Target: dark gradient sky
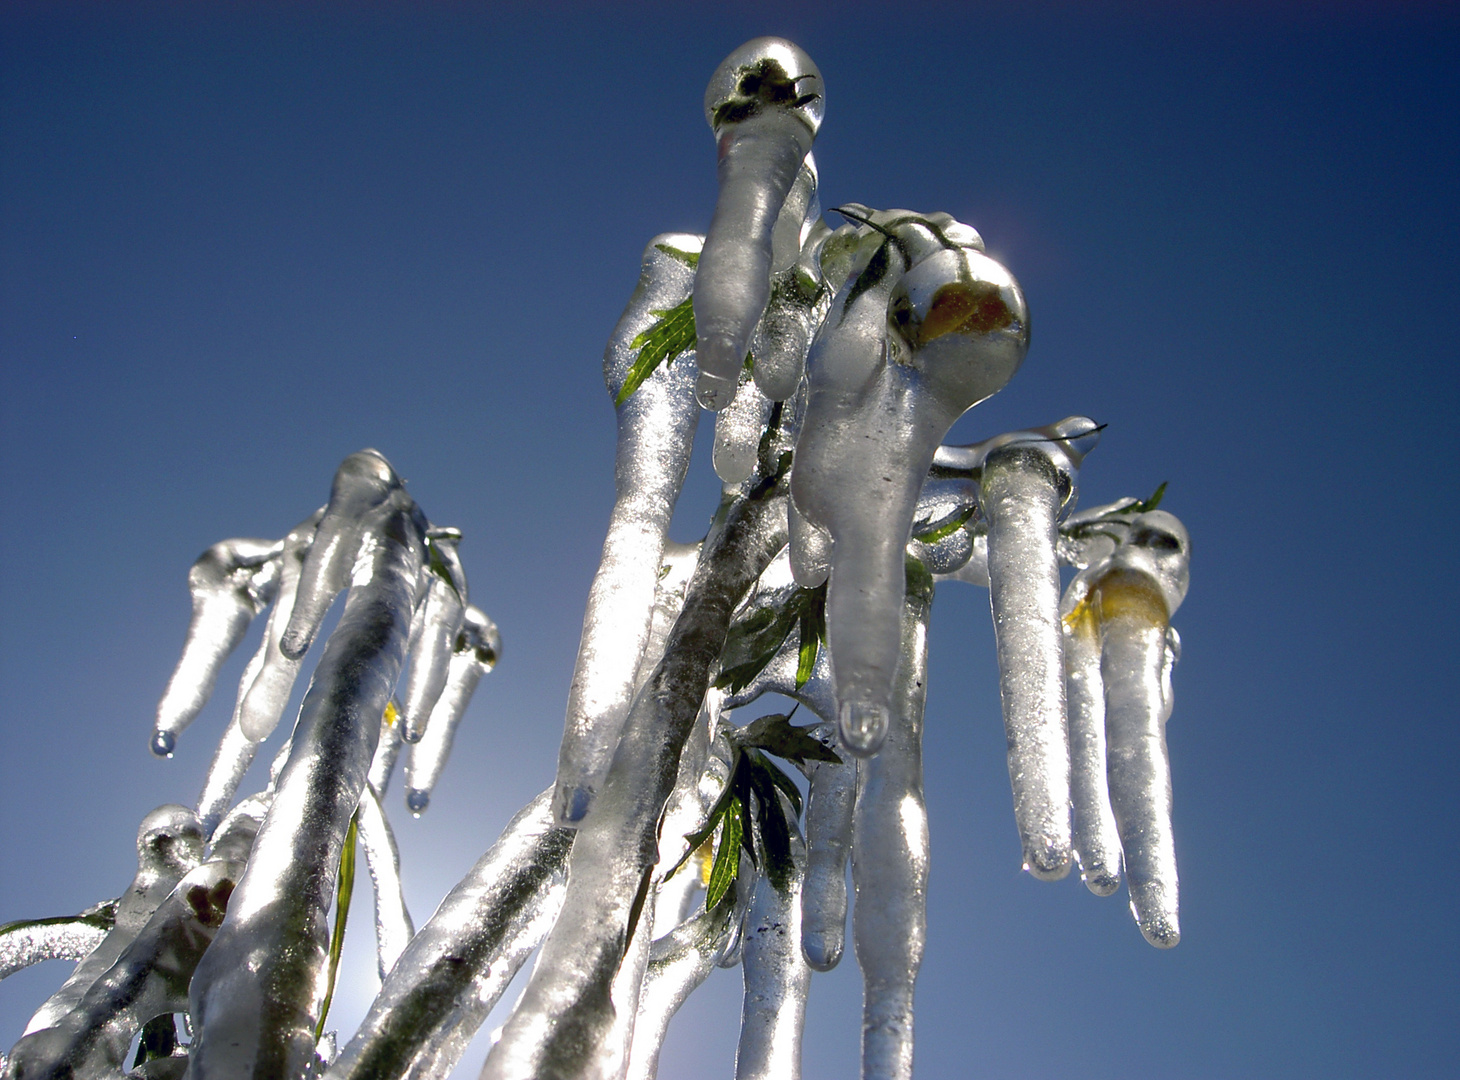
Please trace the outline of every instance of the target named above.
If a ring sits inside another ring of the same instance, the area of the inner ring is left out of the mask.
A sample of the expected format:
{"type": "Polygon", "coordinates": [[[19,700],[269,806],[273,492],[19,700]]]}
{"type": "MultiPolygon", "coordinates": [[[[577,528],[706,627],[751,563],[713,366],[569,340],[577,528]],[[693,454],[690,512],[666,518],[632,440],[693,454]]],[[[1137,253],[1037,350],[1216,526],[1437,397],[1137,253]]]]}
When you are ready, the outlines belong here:
{"type": "MultiPolygon", "coordinates": [[[[706,228],[715,200],[714,158],[700,96],[717,61],[747,37],[779,32],[809,50],[827,80],[828,113],[817,147],[824,201],[946,210],[976,226],[1025,287],[1035,324],[1030,358],[1008,389],[959,423],[954,442],[1085,413],[1111,425],[1081,477],[1086,505],[1169,485],[1166,505],[1191,527],[1195,554],[1171,728],[1185,938],[1170,954],[1146,946],[1119,899],[1019,873],[985,593],[947,585],[935,605],[926,748],[933,849],[929,951],[918,993],[921,1077],[1453,1077],[1460,1052],[1456,656],[1454,421],[1460,280],[1460,20],[1454,7],[1386,5],[891,6],[546,6],[15,6],[0,9],[0,464],[8,487],[0,578],[0,699],[5,733],[0,825],[0,920],[67,913],[120,891],[132,875],[135,823],[156,803],[194,799],[244,658],[168,763],[149,757],[146,733],[187,624],[186,569],[202,548],[229,535],[279,536],[323,500],[338,460],[367,444],[388,454],[432,519],[461,526],[473,597],[503,628],[504,661],[483,684],[429,814],[414,822],[391,800],[418,922],[551,774],[582,609],[612,497],[613,414],[600,378],[600,355],[653,233],[706,228]]],[[[730,1074],[739,973],[719,973],[680,1015],[663,1058],[665,1080],[730,1074]]],[[[812,984],[807,1080],[854,1075],[860,986],[851,961],[812,984]]],[[[0,984],[0,1043],[8,1044],[66,971],[49,963],[0,984]]],[[[348,961],[335,1019],[351,1029],[373,993],[364,953],[348,961]]],[[[699,535],[717,495],[698,458],[676,534],[699,535]]]]}

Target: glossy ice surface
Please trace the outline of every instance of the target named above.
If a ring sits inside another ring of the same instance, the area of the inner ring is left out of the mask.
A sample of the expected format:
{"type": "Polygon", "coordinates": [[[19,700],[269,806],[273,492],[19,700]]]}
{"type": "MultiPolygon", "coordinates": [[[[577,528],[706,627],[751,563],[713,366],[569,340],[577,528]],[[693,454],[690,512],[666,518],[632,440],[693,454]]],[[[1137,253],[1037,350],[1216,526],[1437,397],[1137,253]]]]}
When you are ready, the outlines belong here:
{"type": "Polygon", "coordinates": [[[931,612],[937,586],[956,581],[989,588],[1014,811],[1025,870],[1045,880],[1066,874],[1074,857],[1091,892],[1109,896],[1125,878],[1137,924],[1151,944],[1169,948],[1180,936],[1166,732],[1179,639],[1170,621],[1188,591],[1190,537],[1156,496],[1077,511],[1079,471],[1101,428],[1085,416],[948,447],[949,427],[1014,377],[1029,345],[1029,312],[1017,281],[985,253],[978,232],[947,214],[841,205],[837,227],[821,219],[811,144],[823,118],[824,86],[812,60],[787,41],[760,37],[735,51],[713,75],[704,105],[718,145],[719,197],[706,234],[662,233],[644,248],[638,284],[606,346],[602,372],[617,415],[615,500],[585,613],[554,784],[524,807],[418,931],[408,909],[385,795],[403,749],[405,807],[418,817],[428,806],[474,692],[503,652],[497,625],[470,601],[457,530],[431,524],[381,453],[362,449],[339,465],[327,503],[279,540],[227,540],[207,550],[188,575],[193,610],[180,660],[158,707],[151,746],[166,757],[213,691],[221,665],[265,608],[271,608],[195,807],[159,806],[141,824],[136,877],[118,899],[70,918],[0,927],[0,977],[45,957],[80,961],[0,1066],[0,1078],[444,1080],[534,949],[539,959],[484,1064],[485,1080],[650,1080],[673,1015],[716,966],[743,968],[736,1077],[783,1080],[801,1075],[801,1038],[812,977],[843,959],[849,927],[863,980],[862,1077],[905,1080],[913,1075],[916,983],[926,948],[930,845],[921,763],[931,612]],[[359,1029],[339,1049],[325,1028],[356,857],[372,883],[378,995],[359,1029]],[[668,539],[703,406],[712,410],[721,505],[702,541],[668,539]],[[285,708],[327,610],[344,592],[343,615],[319,652],[297,718],[285,708]],[[265,789],[237,799],[259,747],[287,719],[265,789]]]}

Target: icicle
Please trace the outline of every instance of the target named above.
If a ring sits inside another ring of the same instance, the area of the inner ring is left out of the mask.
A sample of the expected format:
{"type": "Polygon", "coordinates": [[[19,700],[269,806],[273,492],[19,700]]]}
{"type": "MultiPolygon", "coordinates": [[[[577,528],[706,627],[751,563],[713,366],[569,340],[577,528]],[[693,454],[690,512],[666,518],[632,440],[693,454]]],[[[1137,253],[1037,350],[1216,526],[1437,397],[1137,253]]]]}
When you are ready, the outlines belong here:
{"type": "Polygon", "coordinates": [[[268,737],[279,723],[296,681],[302,656],[290,656],[283,651],[283,638],[292,616],[305,561],[311,551],[316,531],[328,508],[321,508],[290,531],[286,537],[281,555],[280,587],[256,658],[260,665],[255,676],[245,689],[241,683],[237,723],[244,735],[254,742],[260,742],[268,737]]]}
{"type": "Polygon", "coordinates": [[[1105,693],[1101,670],[1101,651],[1098,597],[1090,594],[1090,574],[1084,571],[1073,579],[1061,602],[1064,659],[1070,747],[1073,832],[1072,843],[1085,885],[1098,896],[1110,896],[1119,886],[1122,869],[1121,846],[1108,790],[1105,693]]]}
{"type": "Polygon", "coordinates": [[[1066,715],[1064,662],[1061,637],[1059,568],[1056,549],[1058,516],[1073,501],[1079,465],[1096,439],[1097,425],[1085,417],[1072,417],[1045,428],[998,437],[968,451],[982,454],[981,507],[988,524],[988,569],[1011,782],[1025,868],[1042,880],[1056,880],[1068,873],[1071,844],[1070,803],[1070,754],[1066,715]]]}
{"type": "MultiPolygon", "coordinates": [[[[774,881],[772,867],[757,880],[743,927],[743,965],[744,989],[741,1025],[735,1068],[736,1080],[796,1080],[800,1077],[802,1032],[811,973],[801,949],[801,889],[806,857],[804,844],[791,814],[786,814],[790,832],[791,863],[784,881],[774,881]]],[[[762,850],[762,859],[768,862],[769,856],[762,850]]]]}
{"type": "Polygon", "coordinates": [[[69,978],[34,1014],[25,1029],[27,1034],[53,1026],[74,1009],[93,982],[113,964],[182,877],[199,864],[203,856],[204,835],[194,812],[184,807],[170,804],[156,808],[143,818],[137,836],[138,869],[128,890],[118,899],[114,924],[102,942],[81,962],[69,978]]]}
{"type": "Polygon", "coordinates": [[[734,884],[714,909],[702,912],[653,943],[636,1021],[632,1049],[624,1080],[653,1080],[657,1073],[659,1054],[671,1019],[689,995],[702,984],[722,958],[730,937],[730,926],[740,924],[746,913],[750,892],[741,879],[734,884]]]}
{"type": "Polygon", "coordinates": [[[107,936],[111,918],[98,910],[89,910],[75,917],[14,922],[0,926],[0,980],[31,965],[48,960],[57,959],[78,962],[85,959],[107,936]]]}
{"type": "MultiPolygon", "coordinates": [[[[812,341],[830,305],[831,291],[823,281],[819,264],[821,246],[832,231],[820,218],[819,204],[813,200],[809,221],[803,231],[804,244],[794,265],[772,274],[770,298],[751,343],[753,379],[763,394],[772,401],[784,401],[795,395],[804,374],[805,363],[812,341]]],[[[816,181],[813,155],[808,155],[802,169],[811,173],[810,181],[798,181],[792,196],[804,186],[814,188],[816,181]]],[[[789,221],[790,200],[776,228],[789,221]]]]}
{"type": "Polygon", "coordinates": [[[401,735],[407,743],[420,743],[432,713],[446,686],[455,643],[462,629],[467,595],[467,582],[456,551],[458,535],[454,537],[443,536],[430,541],[429,562],[424,573],[427,579],[425,593],[414,617],[409,648],[410,666],[401,695],[401,735]]]}
{"type": "Polygon", "coordinates": [[[207,863],[193,868],[179,881],[117,957],[95,979],[73,1007],[52,1026],[28,1032],[10,1052],[6,1080],[23,1080],[45,1076],[74,1076],[80,1078],[120,1077],[126,1066],[125,1057],[133,1037],[151,1018],[186,1011],[188,983],[202,954],[214,937],[244,863],[258,822],[238,819],[238,827],[220,839],[216,853],[207,863]]]}
{"type": "Polygon", "coordinates": [[[427,808],[431,794],[451,751],[455,734],[473,694],[483,675],[493,669],[502,648],[497,626],[479,609],[469,605],[465,610],[463,625],[450,661],[446,682],[421,741],[410,747],[406,767],[406,805],[413,814],[420,815],[427,808]]]}
{"type": "Polygon", "coordinates": [[[739,485],[755,471],[759,443],[773,404],[746,374],[732,403],[719,411],[715,417],[715,435],[712,453],[713,466],[721,481],[728,485],[739,485]]]}
{"type": "Polygon", "coordinates": [[[402,490],[401,481],[384,457],[372,448],[348,456],[335,474],[329,501],[302,566],[295,601],[279,645],[285,657],[298,660],[305,654],[335,597],[346,587],[366,530],[366,517],[379,513],[395,493],[402,490]]]}
{"type": "MultiPolygon", "coordinates": [[[[317,580],[335,578],[333,549],[345,544],[347,533],[358,533],[352,585],[338,627],[327,643],[296,723],[289,760],[279,777],[274,802],[224,924],[193,979],[190,1011],[197,1029],[189,1075],[198,1080],[253,1075],[294,1076],[304,1070],[313,1057],[335,878],[347,825],[363,794],[383,712],[399,677],[424,560],[425,519],[403,488],[394,485],[368,510],[353,512],[395,474],[378,455],[356,454],[343,465],[320,534],[331,538],[313,571],[317,580]],[[370,483],[356,483],[365,471],[370,483]]],[[[302,581],[310,581],[311,563],[307,562],[302,581]]],[[[291,630],[310,621],[291,619],[291,630]]]]}
{"type": "Polygon", "coordinates": [[[452,891],[414,938],[391,970],[363,1023],[327,1071],[328,1080],[372,1080],[384,1076],[423,1080],[448,1077],[480,1025],[559,914],[565,887],[567,858],[575,833],[552,825],[550,790],[543,792],[509,823],[499,839],[452,891]]]}
{"type": "Polygon", "coordinates": [[[832,543],[830,533],[810,523],[796,508],[792,501],[788,504],[789,528],[789,556],[794,579],[799,586],[813,588],[826,581],[830,571],[832,543]]]}
{"type": "Polygon", "coordinates": [[[928,627],[932,598],[932,581],[917,563],[909,562],[909,590],[902,616],[902,653],[894,699],[894,721],[881,754],[859,761],[853,835],[854,929],[856,953],[864,978],[862,1073],[864,1080],[908,1080],[912,1075],[914,986],[924,952],[926,933],[926,890],[929,860],[927,817],[922,788],[921,736],[926,690],[928,627]]]}
{"type": "Polygon", "coordinates": [[[573,855],[563,913],[543,947],[533,975],[483,1069],[483,1080],[522,1080],[544,1074],[593,1075],[603,1064],[602,1051],[613,1021],[609,991],[631,936],[650,932],[639,917],[657,858],[657,826],[678,774],[679,759],[719,660],[733,611],[785,541],[784,482],[767,478],[762,491],[730,501],[704,548],[663,659],[635,699],[594,814],[584,824],[573,855]]]}
{"type": "Polygon", "coordinates": [[[672,357],[631,390],[628,383],[643,352],[634,342],[662,316],[688,300],[695,276],[690,264],[698,257],[704,239],[683,233],[655,236],[644,251],[640,280],[605,350],[604,369],[609,391],[617,398],[618,433],[615,473],[617,495],[599,568],[590,591],[566,712],[564,736],[560,749],[554,810],[558,823],[570,826],[584,819],[606,772],[632,698],[633,680],[649,630],[656,585],[668,529],[689,462],[699,411],[692,396],[696,368],[688,356],[672,357]]]}
{"type": "MultiPolygon", "coordinates": [[[[810,393],[795,456],[791,493],[800,514],[833,537],[827,620],[842,743],[860,756],[875,753],[885,734],[899,647],[898,615],[903,597],[903,561],[918,495],[941,439],[960,414],[1002,388],[1021,363],[1028,341],[1028,317],[1018,285],[1003,267],[984,256],[976,232],[943,214],[924,215],[847,205],[843,214],[866,223],[855,241],[847,277],[812,348],[808,364],[810,393]]],[[[822,264],[843,258],[840,250],[853,242],[827,240],[822,264]]]]}
{"type": "Polygon", "coordinates": [[[159,703],[151,746],[156,755],[170,758],[177,737],[199,713],[212,694],[221,665],[242,640],[252,619],[272,600],[278,588],[280,544],[262,540],[238,539],[215,544],[196,561],[188,574],[193,610],[183,652],[159,703]]]}
{"type": "Polygon", "coordinates": [[[1133,518],[1129,535],[1110,558],[1108,567],[1091,585],[1098,597],[1102,647],[1101,672],[1105,685],[1110,797],[1123,848],[1132,910],[1144,936],[1151,944],[1168,949],[1179,942],[1178,885],[1171,821],[1171,785],[1164,729],[1172,707],[1170,672],[1175,656],[1175,639],[1168,620],[1184,598],[1188,586],[1190,542],[1184,526],[1172,515],[1158,509],[1133,518]]]}
{"type": "Polygon", "coordinates": [[[360,802],[358,824],[358,836],[362,846],[373,887],[377,945],[377,973],[383,981],[415,933],[414,926],[405,902],[400,875],[398,848],[392,830],[375,791],[367,784],[360,802]]]}
{"type": "MultiPolygon", "coordinates": [[[[856,761],[845,757],[840,763],[808,762],[809,790],[805,814],[806,826],[807,865],[802,896],[802,948],[808,964],[817,972],[834,969],[843,954],[847,911],[847,860],[851,852],[854,804],[856,791],[856,761]]],[[[828,725],[814,732],[828,747],[837,744],[833,726],[828,725]]]]}
{"type": "Polygon", "coordinates": [[[772,272],[789,266],[799,254],[802,227],[814,193],[815,174],[801,166],[810,151],[825,108],[820,72],[803,50],[779,38],[757,38],[739,47],[724,60],[709,81],[704,110],[717,139],[720,193],[697,273],[694,303],[699,373],[695,396],[703,407],[717,411],[731,404],[753,331],[767,307],[772,272]],[[792,199],[793,184],[805,192],[792,199]]]}
{"type": "Polygon", "coordinates": [[[393,699],[387,706],[382,716],[379,741],[369,770],[367,782],[378,798],[383,802],[398,758],[403,745],[399,721],[400,711],[393,699]]]}
{"type": "Polygon", "coordinates": [[[227,812],[246,773],[253,761],[259,745],[244,734],[241,725],[242,706],[247,687],[254,682],[262,667],[264,654],[271,645],[267,637],[245,669],[233,713],[215,752],[198,799],[196,812],[206,835],[211,836],[227,812]]]}

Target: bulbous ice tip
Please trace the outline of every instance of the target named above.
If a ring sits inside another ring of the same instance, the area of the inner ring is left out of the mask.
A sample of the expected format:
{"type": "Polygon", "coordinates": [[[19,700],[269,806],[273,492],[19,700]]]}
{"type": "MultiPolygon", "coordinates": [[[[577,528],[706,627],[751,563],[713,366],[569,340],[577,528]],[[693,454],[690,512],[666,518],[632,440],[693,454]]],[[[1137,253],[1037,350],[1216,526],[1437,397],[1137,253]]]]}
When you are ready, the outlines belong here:
{"type": "Polygon", "coordinates": [[[413,815],[418,817],[428,808],[430,801],[430,794],[426,791],[407,787],[405,798],[408,809],[413,815]]]}
{"type": "Polygon", "coordinates": [[[1088,872],[1082,872],[1081,879],[1091,893],[1097,896],[1104,897],[1110,896],[1118,889],[1120,882],[1120,877],[1107,869],[1101,868],[1088,872]]]}
{"type": "Polygon", "coordinates": [[[732,403],[736,395],[737,385],[735,380],[726,378],[703,371],[699,374],[695,389],[696,400],[701,407],[716,412],[722,411],[732,403]]]}
{"type": "Polygon", "coordinates": [[[803,954],[808,965],[815,971],[824,972],[832,970],[839,962],[843,949],[843,942],[841,936],[809,931],[803,934],[802,943],[803,954]]]}
{"type": "Polygon", "coordinates": [[[1175,947],[1180,941],[1179,923],[1175,912],[1158,910],[1142,914],[1134,900],[1131,904],[1132,915],[1136,920],[1145,939],[1156,948],[1167,949],[1175,947]]]}
{"type": "Polygon", "coordinates": [[[1025,845],[1023,869],[1039,880],[1046,881],[1060,880],[1067,876],[1071,867],[1070,853],[1067,847],[1047,838],[1034,837],[1025,845]]]}
{"type": "Polygon", "coordinates": [[[840,739],[843,745],[856,756],[869,757],[876,754],[885,740],[889,723],[889,710],[887,706],[879,703],[866,701],[848,701],[841,703],[838,714],[840,739]]]}
{"type": "Polygon", "coordinates": [[[150,744],[151,751],[157,758],[172,759],[175,746],[175,736],[170,732],[158,729],[153,732],[150,744]]]}
{"type": "Polygon", "coordinates": [[[760,37],[747,42],[726,57],[713,74],[707,87],[704,102],[706,119],[717,134],[724,126],[737,123],[772,107],[786,110],[803,122],[814,136],[819,129],[824,113],[824,89],[821,74],[809,55],[793,43],[777,37],[760,37]]]}
{"type": "Polygon", "coordinates": [[[594,793],[591,788],[579,785],[560,785],[555,792],[553,805],[555,820],[560,827],[574,828],[587,816],[592,802],[594,793]]]}

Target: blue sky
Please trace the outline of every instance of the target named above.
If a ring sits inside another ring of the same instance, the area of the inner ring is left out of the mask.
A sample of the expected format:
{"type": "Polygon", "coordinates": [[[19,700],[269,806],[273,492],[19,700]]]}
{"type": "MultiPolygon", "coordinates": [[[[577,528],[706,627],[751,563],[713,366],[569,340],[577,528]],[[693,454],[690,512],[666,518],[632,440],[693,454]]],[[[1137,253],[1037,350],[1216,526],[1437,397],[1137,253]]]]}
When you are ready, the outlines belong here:
{"type": "MultiPolygon", "coordinates": [[[[392,805],[418,922],[551,774],[582,611],[612,497],[613,416],[598,365],[650,235],[706,228],[715,200],[714,145],[701,113],[702,88],[721,57],[748,37],[777,32],[807,48],[826,78],[828,113],[816,147],[824,201],[945,210],[976,226],[1028,295],[1034,344],[1012,385],[954,428],[960,443],[1082,412],[1110,425],[1081,478],[1086,506],[1169,483],[1165,505],[1189,525],[1195,549],[1170,737],[1183,891],[1183,943],[1167,954],[1144,945],[1120,898],[1097,900],[1073,880],[1044,885],[1019,872],[985,593],[954,584],[935,603],[925,754],[933,846],[929,954],[919,986],[918,1071],[929,1076],[1452,1076],[1458,1050],[1456,579],[1443,568],[1457,530],[1451,450],[1460,287],[1460,16],[1448,5],[896,5],[547,5],[7,5],[0,16],[0,455],[10,503],[0,541],[0,684],[6,751],[0,802],[0,921],[73,912],[126,886],[137,820],[156,803],[194,799],[243,663],[237,657],[172,762],[151,759],[146,734],[187,623],[186,567],[224,536],[278,536],[323,501],[338,460],[366,445],[386,453],[434,521],[459,525],[473,597],[503,628],[504,661],[482,686],[430,811],[417,822],[392,805]]],[[[722,972],[685,1008],[663,1059],[665,1080],[731,1070],[739,974],[722,972]]],[[[812,984],[806,1077],[854,1073],[860,987],[851,961],[812,984]]],[[[9,1043],[65,970],[52,963],[0,983],[0,1042],[9,1043]]],[[[716,497],[704,445],[676,523],[679,540],[701,533],[716,497]]],[[[345,1026],[369,1003],[368,963],[354,959],[336,1007],[345,1026]]]]}

